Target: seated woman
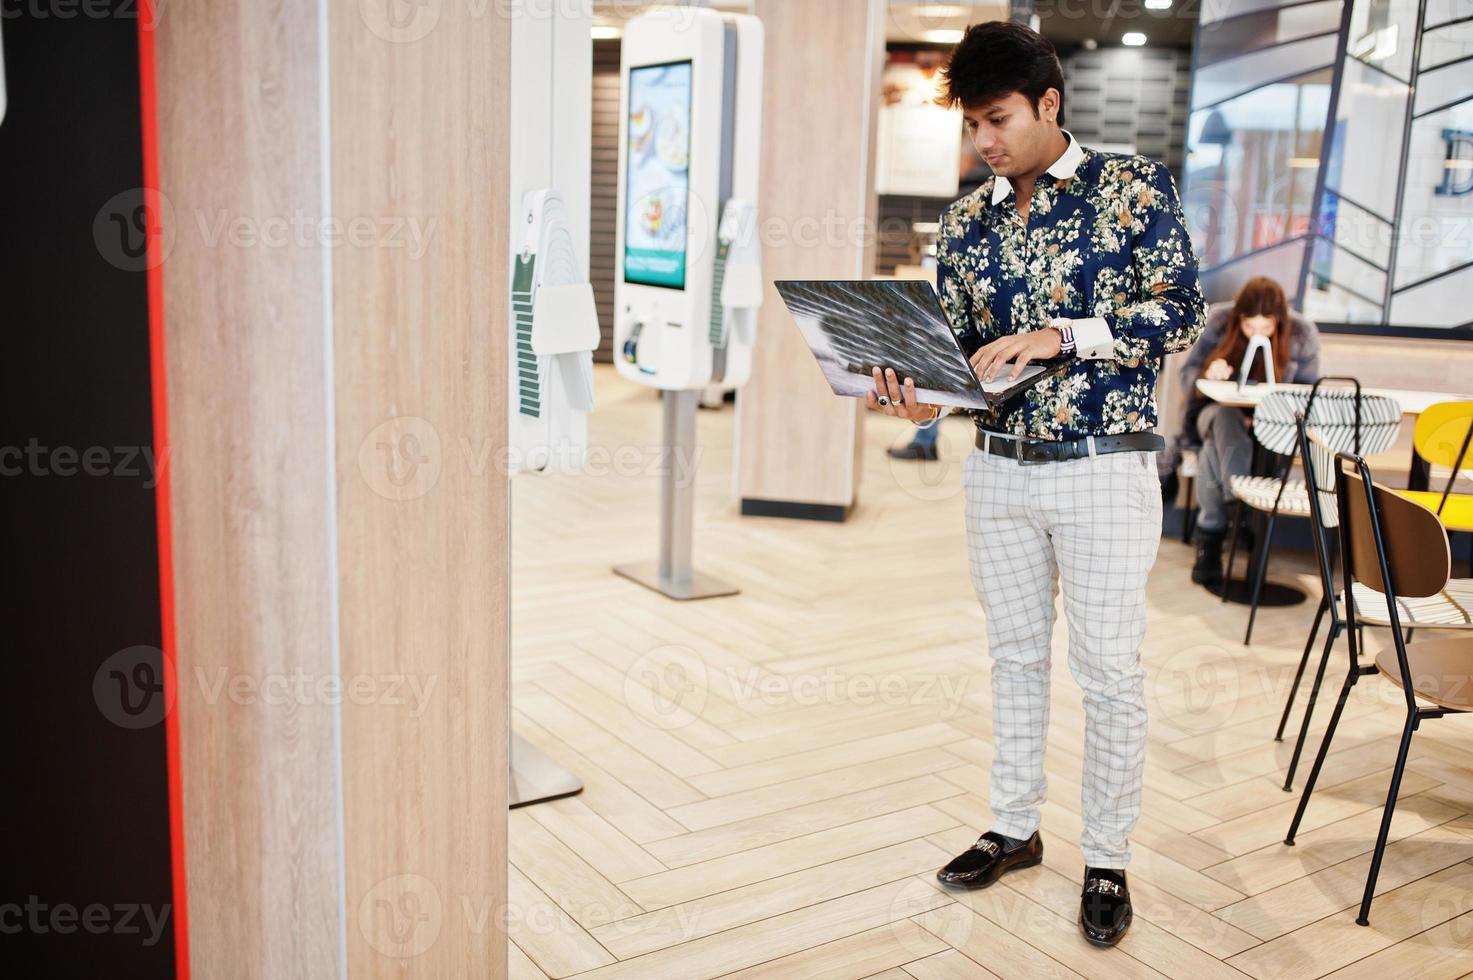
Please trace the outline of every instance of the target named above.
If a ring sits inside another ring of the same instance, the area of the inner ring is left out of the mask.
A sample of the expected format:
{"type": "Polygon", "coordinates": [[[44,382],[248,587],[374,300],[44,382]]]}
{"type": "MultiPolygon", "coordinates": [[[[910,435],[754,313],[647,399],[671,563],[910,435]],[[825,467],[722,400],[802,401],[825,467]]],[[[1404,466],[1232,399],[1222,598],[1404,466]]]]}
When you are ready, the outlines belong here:
{"type": "MultiPolygon", "coordinates": [[[[1210,305],[1203,333],[1189,355],[1179,377],[1186,397],[1186,416],[1179,438],[1186,448],[1198,442],[1196,556],[1191,579],[1210,588],[1222,583],[1222,543],[1228,526],[1231,476],[1248,474],[1252,457],[1251,417],[1244,410],[1213,402],[1196,390],[1197,379],[1226,380],[1237,379],[1251,337],[1270,337],[1276,381],[1311,384],[1319,375],[1319,334],[1314,322],[1290,310],[1282,288],[1272,279],[1260,276],[1246,282],[1232,302],[1210,305]]],[[[1261,356],[1255,359],[1249,378],[1262,381],[1265,375],[1261,356]]]]}

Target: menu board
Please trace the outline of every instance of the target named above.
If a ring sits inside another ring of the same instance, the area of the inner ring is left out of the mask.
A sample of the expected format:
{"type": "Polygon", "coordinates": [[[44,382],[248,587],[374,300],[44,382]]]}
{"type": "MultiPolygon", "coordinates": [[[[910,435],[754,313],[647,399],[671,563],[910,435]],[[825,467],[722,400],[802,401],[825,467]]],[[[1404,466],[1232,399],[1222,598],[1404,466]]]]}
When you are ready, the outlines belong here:
{"type": "Polygon", "coordinates": [[[685,286],[692,84],[692,62],[685,61],[631,68],[629,75],[624,260],[624,278],[627,283],[681,289],[685,286]]]}

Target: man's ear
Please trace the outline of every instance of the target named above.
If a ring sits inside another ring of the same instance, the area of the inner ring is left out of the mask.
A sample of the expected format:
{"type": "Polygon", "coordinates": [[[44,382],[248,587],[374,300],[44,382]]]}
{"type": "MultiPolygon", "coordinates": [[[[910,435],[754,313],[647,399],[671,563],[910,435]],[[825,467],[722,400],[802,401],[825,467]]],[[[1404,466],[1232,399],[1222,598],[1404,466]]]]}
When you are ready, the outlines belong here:
{"type": "Polygon", "coordinates": [[[1038,107],[1040,118],[1050,122],[1056,122],[1061,100],[1061,94],[1056,88],[1050,87],[1039,98],[1038,107]]]}

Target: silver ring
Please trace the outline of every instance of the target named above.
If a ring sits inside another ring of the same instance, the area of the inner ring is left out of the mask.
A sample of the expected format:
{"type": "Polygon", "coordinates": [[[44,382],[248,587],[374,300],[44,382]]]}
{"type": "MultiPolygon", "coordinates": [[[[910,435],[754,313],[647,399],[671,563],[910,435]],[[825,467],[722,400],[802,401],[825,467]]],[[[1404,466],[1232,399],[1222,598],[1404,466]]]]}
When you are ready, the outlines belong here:
{"type": "Polygon", "coordinates": [[[890,405],[890,398],[886,395],[878,395],[878,401],[879,405],[883,407],[890,405]]]}

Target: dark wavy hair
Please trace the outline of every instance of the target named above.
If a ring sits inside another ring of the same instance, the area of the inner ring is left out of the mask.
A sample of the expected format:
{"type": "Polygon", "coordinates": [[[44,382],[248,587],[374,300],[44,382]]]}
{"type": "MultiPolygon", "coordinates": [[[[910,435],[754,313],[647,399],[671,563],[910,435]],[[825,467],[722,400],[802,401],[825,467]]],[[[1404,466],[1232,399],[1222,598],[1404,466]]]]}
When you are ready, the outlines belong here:
{"type": "Polygon", "coordinates": [[[944,73],[944,87],[940,102],[948,107],[982,107],[1018,91],[1030,101],[1035,118],[1039,118],[1038,101],[1051,86],[1059,93],[1058,124],[1064,124],[1064,86],[1062,69],[1054,45],[1040,34],[1021,24],[1005,21],[991,21],[970,26],[955,47],[944,73]]]}
{"type": "MultiPolygon", "coordinates": [[[[1290,358],[1293,323],[1285,293],[1276,281],[1267,277],[1255,277],[1248,280],[1238,292],[1222,339],[1207,360],[1206,365],[1218,359],[1226,360],[1235,372],[1240,369],[1249,342],[1241,330],[1241,320],[1253,316],[1268,316],[1275,320],[1275,329],[1270,341],[1277,380],[1284,381],[1290,358]]],[[[1256,361],[1251,374],[1255,380],[1264,380],[1262,363],[1256,361]]]]}

